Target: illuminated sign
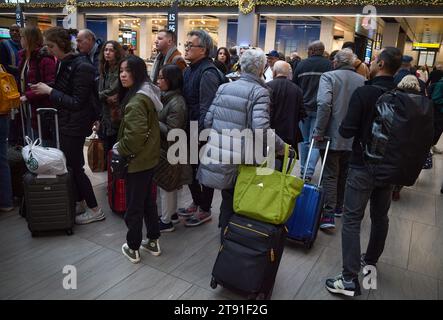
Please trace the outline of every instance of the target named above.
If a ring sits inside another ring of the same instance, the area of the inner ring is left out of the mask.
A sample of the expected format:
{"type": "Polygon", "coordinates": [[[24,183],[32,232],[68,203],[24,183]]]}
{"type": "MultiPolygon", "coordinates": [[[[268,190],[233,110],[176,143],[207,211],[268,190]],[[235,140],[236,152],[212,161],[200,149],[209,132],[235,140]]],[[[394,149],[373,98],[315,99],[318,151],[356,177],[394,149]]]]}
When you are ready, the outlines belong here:
{"type": "Polygon", "coordinates": [[[440,44],[438,43],[422,43],[414,42],[413,45],[413,49],[418,50],[434,49],[438,49],[440,48],[440,44]]]}

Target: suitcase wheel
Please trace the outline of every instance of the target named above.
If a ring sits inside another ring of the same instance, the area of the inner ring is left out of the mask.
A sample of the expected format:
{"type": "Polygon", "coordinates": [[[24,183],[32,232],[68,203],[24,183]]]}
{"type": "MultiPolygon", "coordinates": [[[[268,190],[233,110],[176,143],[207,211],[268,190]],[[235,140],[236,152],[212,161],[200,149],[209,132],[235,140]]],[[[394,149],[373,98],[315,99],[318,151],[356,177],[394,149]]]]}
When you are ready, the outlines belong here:
{"type": "Polygon", "coordinates": [[[73,235],[73,229],[71,228],[72,229],[67,229],[66,232],[67,235],[69,236],[73,235]]]}
{"type": "Polygon", "coordinates": [[[266,299],[266,295],[264,293],[260,293],[256,296],[255,300],[264,300],[266,299]]]}
{"type": "Polygon", "coordinates": [[[267,298],[266,294],[264,293],[260,293],[256,294],[250,294],[247,296],[247,300],[266,300],[267,298]]]}
{"type": "Polygon", "coordinates": [[[212,289],[216,289],[218,284],[217,283],[215,279],[215,278],[212,277],[211,279],[210,286],[212,289]]]}
{"type": "Polygon", "coordinates": [[[311,249],[313,245],[313,241],[309,241],[304,243],[306,249],[311,249]]]}
{"type": "Polygon", "coordinates": [[[25,200],[23,196],[20,206],[19,211],[19,215],[24,218],[26,218],[26,209],[25,200]]]}

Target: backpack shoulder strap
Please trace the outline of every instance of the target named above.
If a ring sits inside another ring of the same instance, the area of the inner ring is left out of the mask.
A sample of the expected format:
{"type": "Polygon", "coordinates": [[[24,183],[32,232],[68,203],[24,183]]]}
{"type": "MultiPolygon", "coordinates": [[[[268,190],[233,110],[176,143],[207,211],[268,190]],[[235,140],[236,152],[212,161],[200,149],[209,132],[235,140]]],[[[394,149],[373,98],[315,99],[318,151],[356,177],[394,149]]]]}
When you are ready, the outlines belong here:
{"type": "Polygon", "coordinates": [[[227,82],[225,79],[225,77],[221,72],[221,71],[217,69],[215,65],[210,65],[208,66],[202,70],[201,75],[202,77],[204,73],[212,69],[214,69],[218,77],[220,82],[219,85],[220,85],[227,82]]]}
{"type": "Polygon", "coordinates": [[[389,90],[388,88],[378,85],[371,85],[371,86],[379,89],[383,91],[383,93],[389,92],[393,90],[389,90]]]}

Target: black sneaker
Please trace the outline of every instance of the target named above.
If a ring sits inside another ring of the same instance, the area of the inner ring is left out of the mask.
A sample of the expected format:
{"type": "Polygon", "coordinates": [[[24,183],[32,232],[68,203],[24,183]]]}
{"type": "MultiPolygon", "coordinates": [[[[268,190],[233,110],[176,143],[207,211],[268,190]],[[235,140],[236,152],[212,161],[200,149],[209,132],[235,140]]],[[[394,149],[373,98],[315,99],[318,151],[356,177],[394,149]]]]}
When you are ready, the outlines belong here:
{"type": "Polygon", "coordinates": [[[371,269],[366,266],[370,266],[376,269],[376,265],[367,263],[365,259],[365,253],[361,254],[361,261],[360,259],[361,264],[363,277],[365,277],[371,273],[371,269]]]}
{"type": "Polygon", "coordinates": [[[122,247],[122,252],[132,263],[136,263],[140,262],[140,255],[139,250],[134,250],[130,249],[126,242],[122,247]]]}
{"type": "Polygon", "coordinates": [[[326,288],[329,292],[337,294],[340,294],[353,297],[361,295],[361,292],[360,285],[357,278],[350,281],[345,281],[345,280],[342,275],[343,274],[341,274],[334,278],[330,278],[326,280],[326,288]]]}
{"type": "Polygon", "coordinates": [[[159,242],[158,238],[154,240],[143,240],[140,248],[143,250],[148,252],[155,256],[159,256],[161,253],[159,242]]]}
{"type": "Polygon", "coordinates": [[[172,222],[164,224],[160,219],[159,224],[160,233],[161,232],[173,232],[175,229],[172,222]]]}
{"type": "Polygon", "coordinates": [[[172,215],[171,218],[171,222],[174,224],[178,224],[180,221],[179,217],[177,213],[176,213],[172,215]]]}

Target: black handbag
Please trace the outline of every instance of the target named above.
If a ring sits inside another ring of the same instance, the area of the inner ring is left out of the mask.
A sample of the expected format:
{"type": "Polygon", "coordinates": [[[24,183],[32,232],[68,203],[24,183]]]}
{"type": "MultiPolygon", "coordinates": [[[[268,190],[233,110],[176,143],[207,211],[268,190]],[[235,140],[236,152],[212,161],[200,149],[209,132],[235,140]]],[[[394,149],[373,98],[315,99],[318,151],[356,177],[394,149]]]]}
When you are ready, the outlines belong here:
{"type": "Polygon", "coordinates": [[[112,173],[124,176],[127,172],[128,166],[128,162],[127,158],[113,152],[112,154],[111,163],[111,169],[112,173]]]}

